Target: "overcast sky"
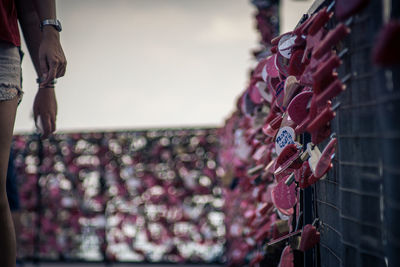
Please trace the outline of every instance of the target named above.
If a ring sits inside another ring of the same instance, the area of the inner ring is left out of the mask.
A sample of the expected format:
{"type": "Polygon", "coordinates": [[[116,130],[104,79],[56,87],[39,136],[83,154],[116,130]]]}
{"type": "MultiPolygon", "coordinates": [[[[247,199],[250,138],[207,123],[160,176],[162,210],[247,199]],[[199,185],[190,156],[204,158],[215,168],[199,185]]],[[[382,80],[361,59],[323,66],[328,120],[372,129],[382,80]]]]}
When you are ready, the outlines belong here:
{"type": "MultiPolygon", "coordinates": [[[[56,88],[59,106],[58,129],[65,130],[77,130],[133,128],[191,126],[220,126],[233,109],[237,97],[246,86],[248,69],[254,65],[250,51],[257,46],[258,35],[254,30],[253,9],[248,0],[70,0],[57,2],[57,12],[63,26],[61,38],[68,61],[67,75],[59,81],[56,88]]],[[[16,132],[29,131],[33,129],[31,110],[34,95],[37,89],[34,81],[36,77],[28,53],[23,62],[24,85],[25,95],[19,108],[15,127],[16,132]]],[[[298,8],[288,8],[295,13],[291,23],[295,24],[301,16],[298,8]]],[[[290,23],[283,22],[284,29],[292,27],[290,23]]]]}

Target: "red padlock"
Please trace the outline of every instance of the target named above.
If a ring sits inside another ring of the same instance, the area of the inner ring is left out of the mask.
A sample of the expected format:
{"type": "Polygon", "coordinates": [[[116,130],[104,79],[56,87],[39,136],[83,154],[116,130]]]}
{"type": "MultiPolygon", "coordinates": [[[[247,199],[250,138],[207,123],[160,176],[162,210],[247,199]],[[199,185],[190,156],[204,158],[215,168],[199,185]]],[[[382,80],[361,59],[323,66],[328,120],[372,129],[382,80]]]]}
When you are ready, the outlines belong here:
{"type": "Polygon", "coordinates": [[[301,238],[299,250],[304,252],[309,249],[313,247],[318,243],[320,242],[320,234],[317,230],[316,227],[310,224],[308,224],[303,227],[301,238]]]}
{"type": "Polygon", "coordinates": [[[287,112],[292,120],[298,125],[300,124],[307,118],[308,114],[307,105],[311,99],[314,93],[306,91],[300,93],[293,98],[289,104],[287,110],[287,112]]]}
{"type": "Polygon", "coordinates": [[[286,246],[282,252],[280,260],[278,267],[294,267],[294,256],[292,250],[290,246],[286,246]]]}
{"type": "Polygon", "coordinates": [[[311,140],[313,144],[317,145],[324,141],[325,140],[331,135],[331,131],[330,122],[327,123],[327,124],[319,128],[318,131],[311,133],[311,140]]]}
{"type": "Polygon", "coordinates": [[[320,66],[325,63],[330,56],[331,56],[332,52],[331,52],[329,53],[328,53],[321,58],[319,59],[315,59],[313,56],[310,61],[309,59],[309,63],[306,67],[304,71],[299,80],[300,84],[307,86],[313,86],[315,83],[313,77],[313,75],[318,68],[320,66]]]}
{"type": "Polygon", "coordinates": [[[299,50],[295,50],[292,54],[289,63],[289,67],[288,71],[289,75],[300,76],[304,71],[306,67],[306,65],[302,60],[304,54],[304,50],[300,49],[297,49],[299,50]]]}
{"type": "Polygon", "coordinates": [[[340,80],[337,79],[332,83],[324,90],[319,94],[316,97],[316,101],[317,105],[321,105],[325,103],[338,95],[345,90],[346,87],[344,86],[340,80]]]}
{"type": "Polygon", "coordinates": [[[288,210],[292,208],[296,203],[297,201],[296,190],[296,186],[294,183],[289,186],[285,185],[285,180],[283,179],[278,183],[272,191],[272,198],[274,205],[278,208],[282,210],[288,210]]]}
{"type": "Polygon", "coordinates": [[[330,86],[338,77],[338,76],[337,72],[332,72],[323,79],[318,82],[314,82],[312,88],[313,88],[313,92],[318,95],[319,94],[330,86]]]}
{"type": "Polygon", "coordinates": [[[340,23],[332,30],[328,32],[328,33],[323,39],[318,46],[314,50],[312,55],[317,59],[321,58],[324,54],[328,53],[332,48],[334,46],[346,36],[350,33],[350,29],[345,25],[342,23],[340,23]]]}
{"type": "Polygon", "coordinates": [[[307,19],[304,23],[294,30],[294,34],[298,36],[305,35],[315,35],[315,33],[319,31],[323,27],[326,22],[324,23],[322,22],[326,20],[327,16],[328,17],[328,21],[331,16],[331,12],[328,12],[328,9],[329,8],[325,7],[307,19]],[[311,27],[312,29],[310,33],[310,31],[311,27]]]}
{"type": "Polygon", "coordinates": [[[307,128],[310,122],[317,116],[318,112],[318,107],[316,103],[316,98],[313,96],[310,103],[310,109],[307,118],[302,121],[295,129],[296,134],[300,134],[306,131],[307,128]]]}
{"type": "Polygon", "coordinates": [[[276,119],[273,119],[270,123],[271,128],[274,130],[279,130],[280,127],[283,119],[282,115],[277,114],[279,115],[274,118],[276,119]]]}
{"type": "Polygon", "coordinates": [[[307,35],[306,40],[306,46],[304,50],[303,58],[302,59],[302,63],[307,64],[309,64],[313,54],[313,52],[319,44],[320,44],[327,32],[328,31],[323,28],[322,28],[314,35],[307,35]]]}
{"type": "Polygon", "coordinates": [[[300,159],[299,161],[299,157],[301,153],[301,147],[300,147],[296,144],[289,144],[285,146],[285,147],[279,155],[276,161],[274,175],[278,175],[287,169],[296,169],[300,168],[302,165],[302,163],[300,159]]]}
{"type": "Polygon", "coordinates": [[[341,61],[340,59],[337,55],[332,53],[330,57],[312,74],[313,82],[314,83],[320,83],[327,77],[328,77],[332,76],[333,70],[340,66],[341,65],[341,61]]]}
{"type": "Polygon", "coordinates": [[[320,11],[318,12],[312,24],[309,28],[308,33],[309,35],[313,35],[317,33],[329,20],[332,16],[333,14],[332,12],[328,12],[328,8],[326,7],[325,7],[320,11]]]}
{"type": "Polygon", "coordinates": [[[322,152],[321,157],[318,162],[315,169],[314,174],[315,177],[321,177],[327,173],[330,168],[332,168],[332,164],[331,163],[333,156],[334,156],[337,142],[337,141],[336,137],[330,140],[330,141],[322,152]]]}
{"type": "Polygon", "coordinates": [[[310,185],[308,181],[309,176],[312,174],[308,161],[305,161],[300,169],[296,170],[295,173],[295,178],[300,188],[303,189],[309,186],[310,185]]]}
{"type": "Polygon", "coordinates": [[[309,133],[313,133],[318,131],[318,130],[329,122],[336,116],[336,112],[335,112],[332,110],[330,105],[327,105],[322,111],[322,112],[317,115],[308,125],[307,130],[309,133]]]}

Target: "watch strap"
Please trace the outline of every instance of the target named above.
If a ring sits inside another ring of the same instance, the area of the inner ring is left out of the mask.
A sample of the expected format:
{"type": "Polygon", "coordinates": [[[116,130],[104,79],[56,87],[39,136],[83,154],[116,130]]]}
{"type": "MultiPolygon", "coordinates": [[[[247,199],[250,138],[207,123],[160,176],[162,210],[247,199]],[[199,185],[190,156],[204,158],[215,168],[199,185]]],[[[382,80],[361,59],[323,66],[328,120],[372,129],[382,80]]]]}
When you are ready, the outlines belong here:
{"type": "Polygon", "coordinates": [[[60,32],[62,29],[60,21],[57,19],[47,19],[43,20],[40,24],[40,29],[43,30],[43,27],[49,25],[49,26],[53,26],[56,30],[60,32]]]}

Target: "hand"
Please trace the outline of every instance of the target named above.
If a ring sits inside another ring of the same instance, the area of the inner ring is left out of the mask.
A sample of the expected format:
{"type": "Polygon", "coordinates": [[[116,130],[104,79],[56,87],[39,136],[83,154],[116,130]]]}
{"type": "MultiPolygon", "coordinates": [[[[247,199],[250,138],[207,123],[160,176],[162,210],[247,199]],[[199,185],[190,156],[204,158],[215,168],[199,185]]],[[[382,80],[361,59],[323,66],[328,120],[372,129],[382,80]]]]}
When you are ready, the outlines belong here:
{"type": "Polygon", "coordinates": [[[52,27],[44,27],[42,35],[42,40],[39,49],[39,56],[40,70],[42,74],[43,82],[40,84],[45,85],[49,84],[55,79],[64,76],[66,69],[67,62],[62,48],[60,42],[59,37],[59,33],[52,27]]]}
{"type": "Polygon", "coordinates": [[[35,123],[36,127],[42,130],[42,138],[46,138],[52,133],[56,130],[57,103],[54,88],[50,87],[45,88],[40,88],[37,93],[34,101],[33,110],[35,123]],[[38,125],[38,121],[39,115],[42,125],[38,125]]]}

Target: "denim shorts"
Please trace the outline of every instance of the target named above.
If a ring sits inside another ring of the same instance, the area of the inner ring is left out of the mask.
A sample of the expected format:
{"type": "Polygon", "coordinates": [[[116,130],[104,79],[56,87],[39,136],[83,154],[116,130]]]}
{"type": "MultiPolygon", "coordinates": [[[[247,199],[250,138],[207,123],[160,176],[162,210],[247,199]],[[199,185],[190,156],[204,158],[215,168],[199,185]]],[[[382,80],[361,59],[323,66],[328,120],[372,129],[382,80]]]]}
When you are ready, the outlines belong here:
{"type": "Polygon", "coordinates": [[[19,48],[10,43],[0,41],[0,101],[10,100],[16,97],[21,98],[23,93],[21,86],[21,67],[22,53],[19,48]]]}

